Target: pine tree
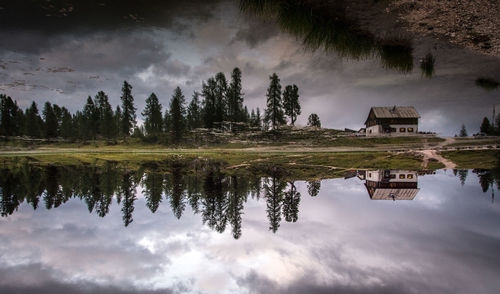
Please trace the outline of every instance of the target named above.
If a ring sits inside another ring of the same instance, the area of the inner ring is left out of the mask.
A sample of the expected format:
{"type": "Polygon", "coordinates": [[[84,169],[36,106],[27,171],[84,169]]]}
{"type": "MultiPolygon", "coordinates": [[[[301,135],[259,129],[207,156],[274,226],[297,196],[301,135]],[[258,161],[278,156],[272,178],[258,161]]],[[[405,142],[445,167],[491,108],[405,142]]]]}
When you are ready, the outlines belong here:
{"type": "Polygon", "coordinates": [[[53,108],[50,102],[46,102],[44,106],[43,113],[44,118],[45,122],[45,138],[55,138],[57,135],[58,125],[57,118],[53,110],[53,108]]]}
{"type": "Polygon", "coordinates": [[[313,127],[321,128],[321,123],[318,115],[314,113],[312,113],[308,118],[308,126],[313,127]]]}
{"type": "Polygon", "coordinates": [[[301,114],[301,108],[298,99],[299,99],[298,88],[295,84],[293,85],[288,85],[285,87],[285,91],[283,93],[283,104],[285,112],[285,113],[290,119],[291,125],[295,125],[294,124],[297,118],[297,116],[301,114]]]}
{"type": "Polygon", "coordinates": [[[25,129],[24,133],[28,136],[36,138],[40,138],[41,136],[41,130],[43,127],[43,122],[39,114],[39,111],[36,103],[33,101],[31,105],[25,112],[26,121],[25,125],[25,129]]]}
{"type": "Polygon", "coordinates": [[[0,94],[0,135],[9,136],[18,135],[20,132],[20,121],[18,121],[20,115],[19,112],[20,110],[16,102],[13,101],[12,98],[3,94],[0,94]]]}
{"type": "Polygon", "coordinates": [[[95,105],[97,113],[98,119],[98,133],[108,139],[112,138],[114,135],[114,128],[113,126],[114,122],[113,111],[111,105],[110,105],[108,96],[102,91],[99,91],[95,97],[95,105]]]}
{"type": "Polygon", "coordinates": [[[207,83],[203,82],[202,89],[202,95],[204,99],[203,102],[203,114],[204,126],[207,128],[213,128],[213,124],[215,120],[216,100],[216,91],[217,85],[215,79],[212,77],[207,80],[207,83]]]}
{"type": "Polygon", "coordinates": [[[464,124],[463,123],[459,134],[460,137],[467,137],[468,135],[464,124]]]}
{"type": "Polygon", "coordinates": [[[64,107],[62,107],[61,112],[61,117],[60,134],[64,139],[70,138],[74,136],[74,129],[72,117],[69,111],[64,107]]]}
{"type": "Polygon", "coordinates": [[[184,132],[186,125],[185,118],[186,112],[184,104],[185,104],[185,98],[179,86],[174,91],[170,105],[170,114],[169,112],[171,122],[170,123],[171,129],[171,133],[174,141],[178,142],[181,138],[184,132]]]}
{"type": "Polygon", "coordinates": [[[62,109],[57,104],[53,104],[52,107],[54,114],[55,115],[58,127],[56,133],[57,134],[56,137],[61,135],[61,129],[60,129],[62,121],[62,109]]]}
{"type": "Polygon", "coordinates": [[[199,94],[198,92],[194,92],[192,99],[188,107],[187,114],[187,125],[188,129],[192,130],[193,129],[200,128],[202,125],[201,112],[199,98],[199,94]]]}
{"type": "Polygon", "coordinates": [[[227,93],[227,114],[229,122],[236,122],[241,121],[241,114],[243,110],[243,100],[244,100],[242,91],[241,76],[242,74],[240,68],[234,68],[232,73],[231,80],[227,93]]]}
{"type": "Polygon", "coordinates": [[[257,106],[256,113],[256,119],[255,126],[261,128],[262,126],[262,120],[260,110],[257,106]]]}
{"type": "Polygon", "coordinates": [[[171,120],[170,116],[169,109],[166,109],[164,114],[163,121],[163,129],[165,133],[170,133],[171,129],[171,120]]]}
{"type": "Polygon", "coordinates": [[[227,81],[223,72],[218,72],[215,77],[216,86],[215,95],[215,115],[214,122],[222,122],[226,119],[227,111],[227,81]]]}
{"type": "Polygon", "coordinates": [[[117,105],[114,114],[114,123],[113,125],[114,129],[113,133],[115,138],[121,135],[121,127],[122,115],[121,108],[118,106],[117,105]]]}
{"type": "Polygon", "coordinates": [[[145,122],[144,124],[145,130],[148,135],[156,135],[162,132],[163,127],[162,110],[162,106],[159,101],[159,100],[153,92],[146,100],[146,107],[142,113],[145,118],[145,122]]]}
{"type": "Polygon", "coordinates": [[[490,123],[489,119],[486,117],[485,116],[480,127],[480,131],[481,133],[490,134],[492,129],[490,123]]]}
{"type": "Polygon", "coordinates": [[[89,96],[85,105],[82,113],[83,117],[83,122],[82,120],[83,125],[84,137],[87,139],[96,139],[98,131],[99,124],[99,114],[93,101],[91,97],[89,96]]]}
{"type": "Polygon", "coordinates": [[[280,81],[276,73],[272,73],[274,74],[270,78],[271,82],[269,87],[267,91],[267,107],[265,111],[264,121],[274,129],[279,128],[279,126],[285,123],[284,113],[282,107],[281,88],[280,81]]]}
{"type": "Polygon", "coordinates": [[[121,98],[122,104],[122,112],[121,129],[123,136],[130,136],[130,133],[136,124],[136,109],[134,105],[134,99],[132,95],[132,86],[126,81],[124,81],[122,89],[122,94],[121,98]]]}

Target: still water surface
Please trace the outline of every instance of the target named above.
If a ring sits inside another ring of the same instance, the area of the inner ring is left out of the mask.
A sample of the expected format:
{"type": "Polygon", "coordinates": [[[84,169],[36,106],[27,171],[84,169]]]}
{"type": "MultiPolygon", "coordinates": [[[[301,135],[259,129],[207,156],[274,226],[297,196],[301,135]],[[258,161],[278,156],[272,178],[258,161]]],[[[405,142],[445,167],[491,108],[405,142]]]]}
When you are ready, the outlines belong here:
{"type": "Polygon", "coordinates": [[[330,293],[497,293],[500,287],[498,276],[500,270],[500,206],[491,196],[500,193],[493,174],[483,171],[438,171],[434,174],[416,175],[404,183],[406,194],[400,193],[394,183],[390,193],[370,193],[368,187],[382,187],[383,183],[369,183],[368,172],[346,179],[333,179],[314,182],[296,181],[292,183],[275,178],[228,177],[213,172],[197,177],[175,173],[169,174],[133,172],[94,172],[94,178],[85,169],[71,174],[71,170],[48,169],[36,172],[3,173],[1,178],[2,214],[0,221],[0,283],[3,293],[330,293]]]}

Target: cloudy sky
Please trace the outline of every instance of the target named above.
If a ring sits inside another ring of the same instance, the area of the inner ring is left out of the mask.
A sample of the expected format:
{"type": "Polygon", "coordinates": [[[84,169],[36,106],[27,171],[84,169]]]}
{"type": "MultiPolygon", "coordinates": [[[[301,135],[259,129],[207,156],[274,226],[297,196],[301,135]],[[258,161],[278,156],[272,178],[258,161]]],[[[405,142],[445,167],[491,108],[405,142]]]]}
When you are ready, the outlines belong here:
{"type": "Polygon", "coordinates": [[[143,293],[494,293],[500,290],[498,275],[500,267],[500,233],[498,229],[500,205],[491,203],[489,193],[482,193],[477,175],[470,173],[463,187],[451,172],[439,171],[437,175],[419,177],[420,192],[413,201],[371,200],[362,181],[356,178],[347,180],[339,179],[322,181],[319,196],[309,197],[306,182],[295,182],[301,197],[298,223],[287,223],[283,220],[275,235],[269,230],[265,199],[249,199],[245,204],[241,238],[235,241],[230,230],[218,233],[203,225],[200,214],[194,214],[188,204],[181,219],[175,218],[166,200],[162,203],[154,215],[147,209],[141,186],[137,188],[133,223],[125,228],[122,223],[120,206],[114,200],[109,213],[102,219],[95,213],[89,214],[85,203],[76,198],[48,211],[42,206],[35,210],[25,203],[12,215],[0,218],[0,286],[5,293],[118,293],[122,294],[143,293]]]}
{"type": "Polygon", "coordinates": [[[265,95],[270,73],[277,72],[283,85],[294,83],[300,88],[302,113],[297,122],[304,125],[310,113],[318,113],[325,128],[361,128],[371,106],[414,105],[421,114],[421,130],[438,132],[443,135],[453,135],[458,132],[461,124],[465,123],[470,133],[477,131],[483,116],[491,117],[492,106],[496,103],[500,113],[500,90],[487,92],[475,86],[474,81],[479,75],[500,78],[500,58],[478,56],[470,52],[430,40],[414,40],[414,54],[417,58],[431,52],[436,56],[436,75],[431,79],[422,78],[416,63],[413,73],[406,74],[384,69],[376,59],[354,60],[343,59],[333,53],[313,52],[304,49],[300,40],[281,31],[274,21],[240,13],[237,1],[188,1],[184,3],[154,0],[148,7],[139,7],[132,1],[125,1],[120,5],[90,1],[88,6],[74,6],[68,1],[39,1],[44,5],[33,7],[6,0],[0,2],[0,91],[16,99],[21,107],[27,107],[34,99],[39,105],[48,100],[67,107],[73,112],[82,108],[87,96],[102,90],[109,94],[113,106],[119,104],[121,85],[125,79],[131,83],[138,113],[144,108],[144,100],[154,91],[166,107],[175,87],[180,86],[189,101],[194,90],[200,90],[202,81],[219,72],[225,72],[227,77],[235,66],[243,71],[243,86],[246,106],[265,108],[265,95]]]}

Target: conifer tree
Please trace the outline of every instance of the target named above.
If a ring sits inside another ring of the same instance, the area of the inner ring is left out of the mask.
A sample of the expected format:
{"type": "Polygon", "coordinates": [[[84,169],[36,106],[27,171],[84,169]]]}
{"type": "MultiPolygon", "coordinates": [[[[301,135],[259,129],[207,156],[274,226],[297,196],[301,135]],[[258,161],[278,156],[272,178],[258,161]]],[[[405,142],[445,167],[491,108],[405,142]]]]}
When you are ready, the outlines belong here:
{"type": "Polygon", "coordinates": [[[489,119],[486,117],[485,116],[480,127],[480,132],[486,134],[490,134],[492,130],[489,119]]]}
{"type": "Polygon", "coordinates": [[[199,94],[198,92],[194,92],[192,99],[188,107],[187,114],[187,125],[188,129],[192,130],[193,129],[200,128],[202,125],[201,111],[199,99],[199,94]]]}
{"type": "Polygon", "coordinates": [[[221,122],[226,119],[227,97],[227,81],[223,72],[218,72],[215,77],[216,86],[215,95],[215,115],[214,122],[221,122]]]}
{"type": "Polygon", "coordinates": [[[36,103],[33,101],[30,107],[26,109],[25,114],[26,119],[25,120],[25,129],[24,133],[28,136],[36,138],[40,138],[41,136],[41,131],[43,127],[43,122],[39,114],[39,111],[36,103]]]}
{"type": "Polygon", "coordinates": [[[145,118],[145,122],[144,124],[145,130],[148,135],[156,135],[162,132],[163,127],[162,110],[162,106],[159,101],[159,100],[153,92],[146,100],[146,106],[142,114],[145,118]]]}
{"type": "Polygon", "coordinates": [[[60,129],[62,121],[62,109],[57,104],[53,104],[52,107],[54,114],[56,118],[57,124],[56,137],[59,136],[60,136],[61,132],[61,129],[60,129]]]}
{"type": "Polygon", "coordinates": [[[243,100],[244,100],[242,91],[241,76],[242,74],[240,69],[238,67],[234,68],[231,77],[231,81],[227,93],[227,114],[229,122],[236,122],[241,121],[241,114],[243,110],[243,100]]]}
{"type": "Polygon", "coordinates": [[[109,98],[103,91],[99,91],[95,97],[95,105],[97,113],[98,119],[98,133],[108,139],[112,138],[114,135],[114,117],[112,108],[109,102],[109,98]]]}
{"type": "Polygon", "coordinates": [[[114,114],[114,123],[113,125],[114,129],[113,133],[115,138],[121,135],[121,127],[122,115],[121,108],[118,106],[117,105],[114,114]]]}
{"type": "Polygon", "coordinates": [[[216,102],[216,92],[217,84],[214,78],[212,77],[205,82],[203,82],[202,89],[202,95],[204,99],[203,102],[203,116],[204,126],[207,128],[213,128],[213,124],[215,120],[216,102]]]}
{"type": "Polygon", "coordinates": [[[467,137],[468,135],[466,128],[464,124],[463,123],[459,134],[460,137],[467,137]]]}
{"type": "Polygon", "coordinates": [[[122,112],[121,127],[121,131],[124,136],[129,136],[133,128],[136,124],[136,109],[134,105],[134,99],[132,95],[132,86],[126,81],[124,81],[122,89],[122,94],[121,98],[122,104],[122,112]]]}
{"type": "Polygon", "coordinates": [[[82,112],[83,118],[82,122],[83,124],[84,137],[87,139],[96,139],[98,131],[99,123],[99,114],[93,101],[91,97],[89,96],[82,112]]]}
{"type": "Polygon", "coordinates": [[[285,87],[285,91],[283,93],[283,104],[285,112],[285,113],[290,119],[291,125],[295,125],[294,124],[297,118],[297,116],[301,114],[301,108],[298,99],[299,99],[298,88],[295,84],[293,85],[288,85],[285,87]]]}
{"type": "Polygon", "coordinates": [[[45,122],[45,138],[55,138],[57,135],[58,124],[56,115],[55,114],[51,103],[50,102],[46,102],[44,106],[43,113],[44,118],[45,122]]]}
{"type": "Polygon", "coordinates": [[[276,73],[272,73],[274,74],[270,78],[271,82],[266,94],[267,98],[267,106],[264,119],[267,124],[271,126],[272,129],[276,129],[281,125],[285,123],[284,113],[283,111],[281,93],[281,88],[280,81],[276,73]]]}
{"type": "Polygon", "coordinates": [[[21,122],[22,118],[19,107],[17,106],[17,102],[13,101],[11,97],[0,93],[0,135],[11,136],[20,134],[21,122]]]}
{"type": "Polygon", "coordinates": [[[64,139],[70,138],[74,136],[74,129],[72,117],[69,111],[64,107],[62,107],[61,112],[61,117],[60,134],[64,139]]]}
{"type": "Polygon", "coordinates": [[[170,111],[169,113],[171,122],[170,123],[171,129],[171,133],[174,141],[178,142],[181,138],[185,130],[186,125],[185,118],[186,112],[184,104],[185,104],[185,98],[179,86],[174,91],[170,105],[170,111]]]}

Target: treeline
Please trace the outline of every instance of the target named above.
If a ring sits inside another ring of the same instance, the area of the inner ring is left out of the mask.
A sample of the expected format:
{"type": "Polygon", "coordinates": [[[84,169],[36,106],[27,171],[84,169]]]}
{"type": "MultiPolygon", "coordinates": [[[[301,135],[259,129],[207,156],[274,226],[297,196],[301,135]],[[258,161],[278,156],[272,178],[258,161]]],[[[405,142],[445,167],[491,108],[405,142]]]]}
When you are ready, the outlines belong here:
{"type": "MultiPolygon", "coordinates": [[[[50,209],[58,207],[70,200],[76,198],[81,199],[86,205],[89,212],[105,218],[114,202],[121,206],[122,217],[124,226],[130,225],[133,221],[133,214],[137,197],[136,192],[139,185],[142,189],[147,208],[154,214],[162,204],[169,206],[174,216],[179,219],[189,205],[194,213],[201,215],[203,223],[215,231],[223,233],[230,225],[234,238],[238,239],[242,233],[242,218],[244,206],[249,197],[256,199],[265,198],[270,231],[276,233],[283,218],[287,222],[297,222],[299,215],[299,204],[302,196],[297,190],[293,181],[285,181],[277,177],[261,178],[257,176],[244,176],[224,175],[215,169],[194,175],[187,175],[181,167],[174,167],[171,173],[138,170],[134,171],[117,169],[111,165],[102,169],[94,167],[88,168],[49,167],[43,168],[31,168],[27,166],[15,171],[0,169],[0,215],[6,217],[15,213],[22,203],[27,203],[36,210],[41,206],[50,209]]],[[[308,182],[308,192],[310,196],[317,196],[320,189],[320,181],[308,182]]]]}
{"type": "Polygon", "coordinates": [[[484,117],[482,122],[480,126],[480,132],[486,135],[500,135],[500,114],[498,115],[497,115],[494,121],[490,123],[490,120],[486,117],[484,117]]]}
{"type": "MultiPolygon", "coordinates": [[[[252,109],[250,113],[244,103],[244,94],[242,90],[242,74],[239,68],[234,68],[229,81],[221,71],[203,82],[201,92],[194,91],[190,104],[186,105],[186,99],[180,87],[176,88],[165,111],[156,94],[152,93],[146,100],[146,107],[141,113],[144,119],[144,125],[137,126],[137,116],[132,87],[126,80],[123,84],[121,94],[121,105],[113,109],[105,92],[99,91],[94,98],[88,97],[82,109],[73,114],[65,107],[46,102],[41,112],[34,101],[24,112],[11,97],[0,94],[0,136],[28,136],[34,138],[59,138],[79,140],[112,139],[134,136],[156,140],[163,138],[176,141],[180,141],[187,131],[199,128],[239,130],[251,128],[266,129],[277,129],[288,121],[293,125],[301,111],[297,85],[287,85],[283,92],[279,77],[274,73],[270,78],[270,83],[267,93],[267,108],[262,116],[259,108],[252,109]]],[[[310,125],[320,126],[319,119],[316,114],[310,125]]]]}

